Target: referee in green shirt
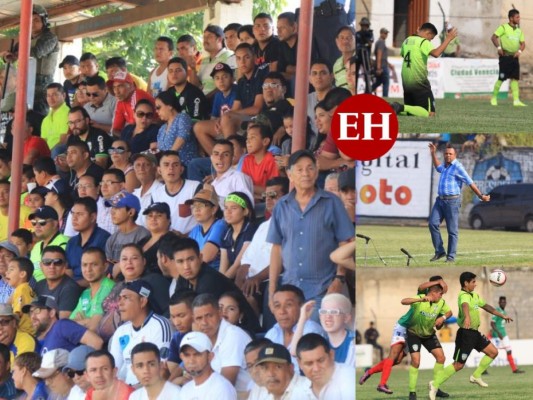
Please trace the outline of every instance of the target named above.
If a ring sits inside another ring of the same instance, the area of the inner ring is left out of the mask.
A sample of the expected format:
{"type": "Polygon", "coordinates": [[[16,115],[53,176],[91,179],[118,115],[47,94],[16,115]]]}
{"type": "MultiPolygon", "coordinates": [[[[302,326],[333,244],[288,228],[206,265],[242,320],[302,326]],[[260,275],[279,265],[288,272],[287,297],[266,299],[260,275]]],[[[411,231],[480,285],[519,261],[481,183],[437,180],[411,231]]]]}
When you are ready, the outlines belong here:
{"type": "Polygon", "coordinates": [[[463,272],[460,276],[461,289],[458,299],[459,311],[458,322],[459,328],[456,338],[454,356],[454,362],[445,368],[440,372],[435,380],[429,383],[430,389],[429,396],[431,400],[436,400],[437,391],[441,384],[464,367],[467,359],[473,349],[485,353],[478,367],[470,377],[470,382],[478,385],[482,387],[489,387],[481,378],[482,373],[486,370],[498,354],[497,348],[482,334],[478,330],[480,323],[480,314],[479,309],[481,308],[493,315],[499,316],[507,322],[512,322],[511,318],[499,312],[493,307],[485,302],[474,290],[477,285],[476,280],[476,275],[470,272],[463,272]]]}
{"type": "Polygon", "coordinates": [[[503,82],[507,79],[512,79],[510,84],[514,101],[513,106],[527,106],[519,100],[519,87],[518,82],[520,75],[520,71],[519,58],[525,48],[525,42],[524,35],[519,26],[520,20],[519,10],[511,9],[508,13],[509,22],[498,27],[491,37],[492,42],[498,51],[499,59],[499,76],[494,86],[492,99],[490,104],[497,107],[497,96],[503,82]]]}

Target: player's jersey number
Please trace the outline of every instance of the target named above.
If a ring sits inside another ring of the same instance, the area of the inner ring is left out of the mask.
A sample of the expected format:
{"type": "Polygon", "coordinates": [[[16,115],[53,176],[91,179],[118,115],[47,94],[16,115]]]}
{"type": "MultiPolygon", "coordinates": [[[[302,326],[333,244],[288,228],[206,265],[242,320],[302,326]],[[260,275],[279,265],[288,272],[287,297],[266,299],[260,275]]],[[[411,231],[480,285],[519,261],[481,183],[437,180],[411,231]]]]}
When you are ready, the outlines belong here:
{"type": "Polygon", "coordinates": [[[404,61],[408,69],[409,68],[410,68],[411,61],[410,58],[410,51],[408,51],[405,55],[404,57],[404,61]]]}

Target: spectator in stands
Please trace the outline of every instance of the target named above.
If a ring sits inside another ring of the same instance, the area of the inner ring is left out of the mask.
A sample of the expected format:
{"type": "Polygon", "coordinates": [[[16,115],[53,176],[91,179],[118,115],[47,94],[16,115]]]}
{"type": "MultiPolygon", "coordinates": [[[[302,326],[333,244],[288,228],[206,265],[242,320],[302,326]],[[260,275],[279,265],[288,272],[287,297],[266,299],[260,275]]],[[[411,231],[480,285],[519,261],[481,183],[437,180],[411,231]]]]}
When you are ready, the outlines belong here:
{"type": "Polygon", "coordinates": [[[110,236],[106,243],[105,249],[108,262],[115,264],[114,271],[114,277],[119,270],[118,262],[122,246],[129,243],[142,243],[150,237],[150,232],[144,227],[137,225],[135,222],[140,211],[140,203],[137,197],[132,194],[125,191],[121,191],[105,202],[106,206],[111,207],[111,217],[113,224],[117,226],[117,231],[110,236]]]}
{"type": "Polygon", "coordinates": [[[113,223],[111,212],[112,208],[107,206],[105,203],[119,193],[125,190],[125,177],[123,171],[116,169],[109,169],[106,170],[100,183],[100,188],[102,196],[98,199],[98,211],[97,222],[100,227],[112,234],[118,231],[118,226],[113,223]]]}
{"type": "Polygon", "coordinates": [[[123,71],[119,71],[111,78],[109,80],[107,84],[111,84],[115,96],[117,100],[117,104],[113,121],[112,130],[113,135],[119,136],[122,129],[128,124],[132,124],[135,122],[134,117],[134,110],[137,102],[144,98],[153,103],[154,101],[151,95],[145,91],[135,87],[135,84],[133,78],[130,74],[123,71]]]}
{"type": "Polygon", "coordinates": [[[145,281],[141,279],[126,283],[125,288],[120,292],[119,303],[120,316],[123,324],[118,327],[112,338],[109,346],[110,352],[115,359],[118,370],[118,377],[128,384],[133,385],[139,382],[131,369],[132,363],[131,353],[134,346],[141,342],[152,342],[159,348],[163,357],[167,357],[171,336],[171,328],[168,320],[154,313],[151,305],[153,288],[145,281]]]}
{"type": "Polygon", "coordinates": [[[219,373],[231,382],[235,387],[238,394],[248,391],[248,386],[250,382],[250,377],[246,370],[246,364],[244,358],[244,349],[246,344],[252,340],[245,331],[238,327],[229,323],[221,317],[219,309],[218,300],[212,294],[199,294],[192,303],[193,310],[194,322],[198,330],[208,336],[213,346],[213,352],[214,356],[211,362],[211,366],[215,372],[219,373]]]}
{"type": "Polygon", "coordinates": [[[350,168],[340,173],[338,181],[338,185],[340,190],[340,197],[350,218],[350,220],[355,224],[355,205],[356,201],[355,180],[355,168],[350,168]]]}
{"type": "Polygon", "coordinates": [[[256,365],[257,361],[259,352],[266,346],[273,343],[268,339],[262,338],[257,338],[248,343],[244,350],[245,361],[246,363],[246,367],[253,381],[250,392],[248,398],[254,398],[263,392],[264,383],[264,378],[261,373],[260,369],[256,365]]]}
{"type": "Polygon", "coordinates": [[[184,290],[178,293],[174,293],[169,300],[169,305],[170,319],[176,331],[172,337],[169,349],[169,354],[167,364],[170,374],[169,380],[174,383],[182,385],[189,380],[183,374],[182,361],[180,357],[180,344],[182,339],[188,332],[192,331],[193,317],[192,303],[197,294],[193,291],[184,290]]]}
{"type": "MultiPolygon", "coordinates": [[[[298,24],[296,21],[296,15],[292,12],[285,12],[278,15],[277,22],[277,31],[280,42],[279,51],[279,59],[277,69],[289,83],[295,76],[296,70],[298,35],[298,24]]],[[[294,93],[294,84],[292,84],[289,93],[294,93]]]]}
{"type": "Polygon", "coordinates": [[[208,336],[201,332],[189,332],[182,340],[180,347],[180,354],[184,364],[184,369],[189,375],[193,377],[193,380],[184,385],[180,394],[181,399],[188,400],[196,399],[205,400],[212,398],[212,394],[216,393],[217,399],[222,400],[237,400],[237,394],[235,388],[225,377],[214,371],[211,365],[214,355],[211,351],[213,346],[208,336]]]}
{"type": "Polygon", "coordinates": [[[230,51],[234,52],[236,48],[240,43],[241,42],[238,36],[238,32],[242,25],[238,23],[229,23],[224,29],[224,37],[226,46],[230,51]]]}
{"type": "Polygon", "coordinates": [[[34,266],[34,277],[36,281],[41,281],[44,277],[40,264],[44,255],[44,249],[49,246],[59,246],[64,250],[66,247],[69,238],[59,232],[59,228],[58,215],[54,208],[44,205],[46,206],[41,207],[29,216],[29,219],[34,229],[34,235],[38,240],[32,250],[30,258],[34,266]]]}
{"type": "Polygon", "coordinates": [[[85,359],[88,354],[94,351],[94,349],[85,345],[80,345],[69,352],[67,365],[63,368],[63,372],[67,374],[73,381],[76,386],[81,390],[80,397],[75,397],[71,400],[84,400],[87,391],[91,386],[86,377],[85,370],[85,359]]]}
{"type": "Polygon", "coordinates": [[[31,231],[23,228],[19,228],[12,232],[10,241],[18,248],[21,257],[29,257],[29,255],[33,246],[33,239],[31,231]]]}
{"type": "Polygon", "coordinates": [[[7,240],[0,242],[0,303],[8,303],[11,296],[14,290],[6,279],[6,273],[8,269],[9,263],[15,258],[20,256],[18,249],[14,244],[7,240]]]}
{"type": "Polygon", "coordinates": [[[135,392],[130,395],[130,400],[141,400],[149,398],[173,399],[178,398],[181,390],[180,387],[164,379],[162,375],[161,355],[159,348],[153,343],[147,342],[138,343],[131,351],[132,365],[132,370],[141,386],[135,392]]]}
{"type": "Polygon", "coordinates": [[[299,341],[296,350],[299,365],[301,370],[307,378],[311,381],[311,385],[307,389],[308,396],[318,397],[326,399],[354,399],[356,395],[353,380],[355,372],[355,367],[337,363],[334,361],[334,354],[325,338],[317,334],[310,333],[302,337],[299,341]]]}
{"type": "Polygon", "coordinates": [[[149,238],[143,245],[143,251],[147,264],[147,271],[159,274],[162,273],[158,266],[157,253],[161,239],[170,229],[171,220],[170,209],[167,203],[161,202],[156,202],[147,207],[143,212],[145,219],[145,226],[149,231],[151,236],[149,238]]]}
{"type": "Polygon", "coordinates": [[[106,81],[108,77],[107,74],[103,71],[99,69],[98,62],[94,54],[87,52],[82,54],[80,58],[80,72],[84,80],[97,76],[101,77],[106,81]]]}
{"type": "Polygon", "coordinates": [[[187,61],[183,58],[175,57],[170,59],[168,66],[168,72],[169,92],[175,94],[181,109],[183,109],[190,117],[194,121],[207,119],[209,112],[209,103],[201,89],[187,81],[187,61]]]}
{"type": "Polygon", "coordinates": [[[168,292],[171,297],[176,291],[177,280],[179,277],[179,273],[174,258],[174,244],[182,238],[175,233],[171,231],[162,236],[157,252],[157,263],[162,275],[167,278],[172,278],[168,292]]]}
{"type": "Polygon", "coordinates": [[[66,105],[65,100],[66,96],[62,85],[58,83],[50,83],[46,88],[46,99],[47,103],[50,108],[50,111],[44,119],[41,126],[41,136],[47,143],[49,148],[53,151],[55,146],[60,143],[63,144],[66,142],[68,130],[68,117],[69,107],[66,105]]]}
{"type": "MultiPolygon", "coordinates": [[[[0,182],[0,241],[4,241],[8,239],[8,223],[9,203],[10,181],[1,179],[0,182]]],[[[21,205],[20,209],[19,222],[19,226],[26,226],[29,214],[31,214],[31,209],[25,205],[21,205]]]]}
{"type": "Polygon", "coordinates": [[[42,157],[50,157],[50,150],[45,140],[40,137],[35,136],[36,128],[33,120],[29,114],[26,114],[26,122],[24,131],[22,132],[23,144],[23,164],[29,165],[31,166],[37,158],[42,157]]]}
{"type": "Polygon", "coordinates": [[[140,186],[133,191],[133,194],[139,198],[142,212],[139,216],[137,222],[140,225],[146,227],[146,218],[145,220],[144,210],[152,204],[152,194],[158,187],[162,186],[162,183],[156,179],[157,169],[157,158],[151,152],[135,153],[132,158],[133,165],[136,178],[140,182],[140,186]]]}
{"type": "Polygon", "coordinates": [[[104,170],[99,166],[91,161],[90,156],[90,151],[87,143],[80,141],[75,141],[68,145],[66,153],[66,166],[70,169],[69,180],[69,186],[72,188],[76,187],[81,176],[89,174],[95,177],[96,181],[101,182],[104,170]]]}
{"type": "Polygon", "coordinates": [[[44,248],[40,265],[44,275],[45,279],[38,281],[35,287],[35,291],[38,296],[48,297],[54,300],[57,305],[58,318],[68,318],[75,307],[78,299],[81,292],[80,288],[73,279],[66,274],[67,267],[64,249],[58,246],[51,245],[44,248]]]}
{"type": "Polygon", "coordinates": [[[315,121],[315,108],[318,103],[324,99],[327,94],[334,86],[335,79],[332,67],[327,61],[318,59],[312,62],[310,72],[309,81],[314,90],[313,92],[308,94],[307,111],[307,115],[311,121],[311,126],[316,135],[318,135],[318,128],[315,121]]]}
{"type": "Polygon", "coordinates": [[[38,157],[33,164],[33,169],[37,186],[46,187],[49,189],[51,188],[51,184],[56,181],[61,179],[57,173],[55,164],[53,159],[49,157],[38,157]]]}
{"type": "Polygon", "coordinates": [[[86,399],[103,399],[128,400],[130,395],[135,389],[117,378],[117,370],[114,357],[106,350],[98,350],[87,355],[86,360],[86,373],[87,379],[91,385],[87,392],[86,399]]]}
{"type": "Polygon", "coordinates": [[[85,104],[84,107],[90,118],[90,123],[91,127],[103,130],[107,133],[111,132],[112,123],[117,102],[115,96],[108,92],[104,78],[100,76],[95,76],[86,80],[86,85],[87,95],[89,99],[89,103],[85,104]]]}
{"type": "Polygon", "coordinates": [[[68,361],[69,351],[59,348],[44,353],[41,362],[41,367],[32,376],[45,380],[51,396],[57,396],[57,398],[63,398],[74,399],[84,395],[80,388],[76,386],[71,378],[62,369],[67,365],[68,361]]]}
{"type": "Polygon", "coordinates": [[[167,69],[169,60],[171,59],[174,51],[174,43],[172,39],[166,36],[161,36],[156,39],[154,46],[154,58],[158,65],[150,72],[148,82],[148,91],[154,98],[161,92],[167,90],[168,86],[168,71],[167,69]]]}
{"type": "Polygon", "coordinates": [[[163,151],[159,159],[159,166],[158,171],[164,183],[164,185],[154,190],[152,197],[154,201],[165,202],[169,205],[171,212],[171,229],[184,235],[188,233],[194,227],[195,223],[192,215],[182,217],[179,212],[180,206],[190,199],[194,197],[194,193],[199,189],[200,182],[187,180],[182,178],[183,170],[183,165],[178,152],[174,151],[163,151]]]}
{"type": "Polygon", "coordinates": [[[198,140],[200,145],[204,151],[208,154],[212,153],[213,142],[213,138],[222,134],[220,122],[222,115],[231,110],[237,94],[237,86],[234,82],[233,73],[229,65],[222,63],[217,63],[211,73],[213,77],[217,91],[214,96],[213,105],[211,115],[211,119],[206,121],[199,121],[193,126],[195,135],[198,140]]]}
{"type": "Polygon", "coordinates": [[[199,71],[202,59],[202,53],[197,49],[197,45],[194,37],[188,34],[186,34],[179,37],[177,41],[177,55],[182,59],[186,60],[187,66],[187,75],[189,79],[199,71]]]}
{"type": "Polygon", "coordinates": [[[36,330],[36,337],[42,354],[57,348],[64,349],[70,351],[79,345],[84,344],[99,350],[103,344],[102,339],[97,335],[86,328],[67,318],[63,319],[58,319],[58,307],[56,302],[50,297],[44,296],[40,296],[30,304],[23,307],[23,312],[28,313],[36,330]]]}
{"type": "Polygon", "coordinates": [[[350,58],[349,63],[349,67],[347,70],[347,78],[346,76],[347,83],[347,87],[350,91],[352,95],[355,95],[357,91],[356,86],[355,88],[356,82],[356,62],[357,60],[356,56],[354,56],[350,58]]]}
{"type": "Polygon", "coordinates": [[[247,24],[240,27],[238,33],[238,37],[241,43],[246,43],[250,45],[254,45],[256,41],[255,42],[255,37],[253,31],[253,25],[249,24],[247,24]]]}
{"type": "Polygon", "coordinates": [[[224,209],[224,218],[228,227],[222,240],[221,253],[220,272],[229,278],[234,280],[237,273],[241,265],[241,257],[251,241],[257,227],[255,224],[255,216],[253,204],[245,193],[236,191],[231,193],[225,198],[224,209]]]}
{"type": "Polygon", "coordinates": [[[280,49],[280,41],[273,33],[273,19],[268,13],[258,13],[253,20],[253,31],[256,42],[254,45],[254,51],[256,55],[256,65],[268,64],[270,71],[277,71],[280,49]]]}
{"type": "Polygon", "coordinates": [[[108,150],[111,146],[112,140],[107,132],[93,126],[89,115],[87,111],[84,107],[77,106],[72,108],[69,112],[68,117],[68,124],[70,131],[67,141],[67,146],[75,141],[80,140],[88,144],[91,160],[104,169],[108,167],[109,159],[108,150]]]}
{"type": "Polygon", "coordinates": [[[141,153],[150,150],[157,151],[157,135],[159,128],[155,123],[156,115],[154,105],[149,101],[145,99],[141,99],[135,106],[134,124],[129,124],[125,126],[120,135],[120,139],[130,143],[132,153],[135,154],[141,153]]]}
{"type": "Polygon", "coordinates": [[[220,264],[220,248],[222,244],[222,240],[227,226],[225,222],[221,217],[222,214],[220,210],[218,197],[215,191],[204,188],[197,192],[194,197],[186,202],[190,207],[195,220],[198,224],[189,232],[189,237],[197,241],[201,254],[203,262],[207,264],[218,271],[220,264]]]}
{"type": "Polygon", "coordinates": [[[125,190],[131,193],[140,186],[140,183],[136,177],[133,166],[130,160],[132,154],[130,146],[128,142],[123,140],[114,140],[108,151],[111,158],[112,164],[109,168],[115,168],[120,170],[124,173],[125,179],[125,190]]]}
{"type": "Polygon", "coordinates": [[[253,329],[255,327],[249,325],[244,312],[246,305],[246,300],[241,291],[229,291],[231,292],[226,292],[221,295],[218,301],[221,317],[229,323],[238,327],[245,331],[251,337],[255,336],[253,329]]]}
{"type": "Polygon", "coordinates": [[[32,376],[40,368],[41,362],[41,356],[33,351],[27,351],[19,353],[19,354],[12,364],[12,373],[15,387],[24,393],[27,399],[48,399],[48,391],[44,381],[43,381],[32,376]]]}
{"type": "Polygon", "coordinates": [[[356,45],[355,34],[355,29],[351,26],[343,26],[338,31],[336,37],[336,44],[342,56],[337,59],[333,67],[335,78],[335,86],[339,88],[347,88],[346,71],[346,66],[351,57],[355,56],[356,45]]]}
{"type": "Polygon", "coordinates": [[[268,149],[272,142],[272,130],[268,126],[261,124],[253,124],[248,126],[246,139],[247,149],[247,155],[244,160],[243,165],[242,172],[251,177],[254,185],[253,192],[255,202],[262,202],[261,194],[265,192],[266,182],[270,179],[279,176],[278,168],[273,155],[268,149]]]}
{"type": "Polygon", "coordinates": [[[380,352],[380,360],[384,359],[383,358],[383,348],[377,341],[380,335],[378,330],[374,327],[374,322],[371,321],[368,328],[365,330],[364,334],[364,338],[366,342],[366,343],[371,345],[380,352]]]}
{"type": "Polygon", "coordinates": [[[63,234],[66,227],[66,222],[70,212],[73,203],[70,189],[64,180],[59,180],[49,185],[51,186],[45,196],[45,205],[53,208],[56,212],[58,216],[58,231],[63,234]]]}
{"type": "Polygon", "coordinates": [[[325,179],[324,190],[326,191],[334,194],[340,198],[339,185],[339,173],[335,172],[331,172],[333,173],[328,174],[325,179]]]}
{"type": "Polygon", "coordinates": [[[30,287],[29,282],[33,275],[34,266],[29,259],[25,257],[17,257],[10,261],[6,272],[5,273],[5,280],[13,290],[12,294],[4,304],[9,303],[12,307],[13,313],[19,320],[19,330],[34,335],[35,332],[31,324],[30,318],[22,312],[22,307],[32,302],[36,295],[32,288],[30,287]]]}
{"type": "Polygon", "coordinates": [[[82,292],[77,304],[75,308],[70,315],[69,318],[92,331],[96,332],[100,322],[104,313],[102,306],[103,300],[108,296],[115,285],[115,282],[106,276],[107,268],[107,262],[105,254],[101,248],[93,247],[87,247],[83,252],[81,259],[81,270],[84,281],[90,286],[82,292]]]}
{"type": "MultiPolygon", "coordinates": [[[[272,245],[266,241],[271,219],[269,218],[258,227],[250,243],[244,252],[241,261],[241,265],[237,273],[235,280],[236,285],[240,288],[257,315],[263,314],[263,321],[262,326],[267,329],[271,328],[275,322],[273,317],[268,308],[268,295],[267,288],[269,273],[270,256],[272,245]]],[[[270,216],[274,207],[281,198],[289,192],[289,180],[285,177],[277,177],[268,181],[265,192],[262,197],[265,201],[266,211],[267,218],[270,216]]]]}
{"type": "Polygon", "coordinates": [[[170,90],[159,94],[156,99],[156,110],[161,120],[166,122],[160,127],[157,138],[157,145],[160,151],[172,150],[178,152],[183,163],[186,165],[193,159],[198,157],[198,150],[196,141],[192,133],[192,121],[189,115],[184,112],[177,97],[170,90]]]}
{"type": "Polygon", "coordinates": [[[5,149],[0,149],[0,179],[9,179],[11,175],[11,153],[9,152],[5,149]]]}
{"type": "Polygon", "coordinates": [[[104,249],[107,241],[110,235],[107,231],[97,226],[97,203],[92,197],[81,197],[75,201],[72,210],[72,225],[76,235],[69,239],[65,250],[68,266],[71,270],[73,279],[82,287],[86,287],[91,284],[83,276],[83,270],[82,255],[88,248],[95,248],[104,249]]]}
{"type": "Polygon", "coordinates": [[[308,383],[306,379],[295,372],[295,368],[291,361],[291,357],[288,350],[281,344],[274,343],[265,346],[259,351],[255,369],[259,369],[265,384],[264,389],[262,393],[258,393],[257,397],[249,397],[250,400],[257,400],[264,398],[265,394],[271,398],[299,398],[305,390],[308,383]]]}
{"type": "Polygon", "coordinates": [[[224,33],[221,27],[216,25],[209,25],[204,29],[203,38],[204,51],[207,52],[209,56],[202,59],[200,69],[197,75],[193,74],[189,76],[190,82],[201,88],[204,94],[210,99],[215,93],[215,87],[213,79],[210,75],[215,65],[220,62],[228,64],[232,70],[236,70],[235,58],[234,53],[226,48],[224,42],[224,33]]]}
{"type": "Polygon", "coordinates": [[[78,85],[82,79],[79,66],[80,64],[78,58],[72,55],[66,55],[62,61],[59,65],[59,68],[63,70],[63,76],[66,78],[63,84],[64,89],[66,93],[66,102],[69,107],[73,104],[74,100],[74,95],[76,91],[78,85]]]}
{"type": "Polygon", "coordinates": [[[83,107],[89,103],[90,99],[90,98],[87,94],[87,86],[86,81],[84,78],[77,86],[77,88],[74,96],[74,100],[72,106],[79,106],[83,107]]]}
{"type": "Polygon", "coordinates": [[[304,291],[308,299],[320,300],[326,291],[339,291],[344,283],[344,270],[331,262],[329,255],[335,248],[354,238],[354,229],[339,198],[315,187],[318,174],[318,169],[313,154],[306,150],[296,151],[290,158],[288,176],[295,189],[280,201],[274,209],[267,239],[273,245],[271,255],[269,279],[269,293],[274,293],[280,274],[282,265],[286,268],[282,278],[282,284],[291,283],[304,291]],[[295,205],[306,210],[305,214],[292,214],[295,205]],[[313,278],[302,278],[301,268],[305,268],[306,277],[313,270],[313,278]],[[321,232],[317,237],[313,232],[321,232]],[[301,243],[308,243],[303,248],[301,243]]]}
{"type": "Polygon", "coordinates": [[[0,343],[8,347],[10,351],[10,362],[12,366],[16,355],[26,352],[33,352],[36,348],[36,342],[34,336],[19,329],[19,319],[13,310],[11,305],[3,303],[0,307],[0,317],[4,324],[0,324],[0,343]]]}
{"type": "Polygon", "coordinates": [[[105,63],[106,72],[108,77],[114,77],[118,72],[122,72],[130,75],[136,88],[146,92],[148,87],[144,79],[128,71],[127,66],[126,60],[121,57],[112,57],[107,59],[105,63]]]}

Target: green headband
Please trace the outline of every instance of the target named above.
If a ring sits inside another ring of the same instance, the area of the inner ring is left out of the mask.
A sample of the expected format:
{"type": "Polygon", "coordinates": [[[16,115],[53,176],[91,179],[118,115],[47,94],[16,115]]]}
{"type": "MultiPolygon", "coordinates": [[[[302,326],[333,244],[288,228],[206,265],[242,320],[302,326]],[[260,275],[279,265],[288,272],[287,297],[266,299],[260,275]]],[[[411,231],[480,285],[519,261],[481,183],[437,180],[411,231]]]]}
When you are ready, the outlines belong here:
{"type": "Polygon", "coordinates": [[[229,201],[233,202],[241,206],[242,208],[247,209],[247,202],[241,197],[235,194],[229,194],[225,199],[225,203],[229,201]]]}

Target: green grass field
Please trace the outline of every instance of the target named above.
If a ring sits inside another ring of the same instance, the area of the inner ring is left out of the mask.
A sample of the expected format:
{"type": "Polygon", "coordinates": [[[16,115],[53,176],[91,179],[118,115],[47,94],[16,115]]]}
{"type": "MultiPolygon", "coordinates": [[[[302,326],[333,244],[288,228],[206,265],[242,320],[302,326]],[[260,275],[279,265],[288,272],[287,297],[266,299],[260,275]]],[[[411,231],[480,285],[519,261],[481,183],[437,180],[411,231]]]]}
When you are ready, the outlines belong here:
{"type": "MultiPolygon", "coordinates": [[[[514,107],[511,100],[499,100],[499,105],[495,107],[490,105],[489,99],[436,99],[436,116],[432,118],[424,118],[408,116],[399,116],[399,133],[516,133],[533,132],[533,101],[524,101],[529,107],[514,107]]],[[[390,99],[391,102],[399,99],[390,99]]]]}
{"type": "MultiPolygon", "coordinates": [[[[510,266],[533,266],[533,234],[525,232],[513,232],[489,230],[473,230],[462,228],[459,232],[458,252],[454,266],[485,266],[489,267],[510,266]]],[[[368,225],[357,225],[356,233],[371,237],[372,241],[368,244],[367,253],[367,266],[384,266],[377,255],[374,245],[389,267],[405,267],[407,258],[399,249],[404,248],[414,257],[415,261],[411,260],[411,267],[446,266],[443,259],[430,264],[429,260],[434,254],[430,234],[427,227],[411,227],[368,225]]],[[[358,267],[364,266],[365,240],[357,238],[356,262],[358,267]]],[[[446,249],[447,241],[447,233],[445,227],[441,228],[446,249]]]]}
{"type": "MultiPolygon", "coordinates": [[[[466,368],[453,376],[442,386],[442,390],[450,394],[450,399],[465,400],[524,400],[533,399],[531,379],[533,372],[533,366],[520,367],[527,373],[514,375],[508,367],[498,367],[488,368],[489,375],[483,376],[483,380],[488,384],[489,388],[482,388],[469,382],[469,377],[473,372],[474,368],[466,368]]],[[[391,396],[376,391],[376,387],[379,383],[380,374],[374,375],[362,386],[357,383],[356,400],[407,400],[409,392],[408,385],[408,370],[404,367],[394,367],[388,382],[389,388],[395,392],[391,396]]],[[[428,399],[428,382],[433,379],[433,370],[421,370],[419,373],[417,389],[417,399],[422,400],[428,399]]],[[[362,369],[357,369],[357,381],[362,373],[362,369]]]]}

